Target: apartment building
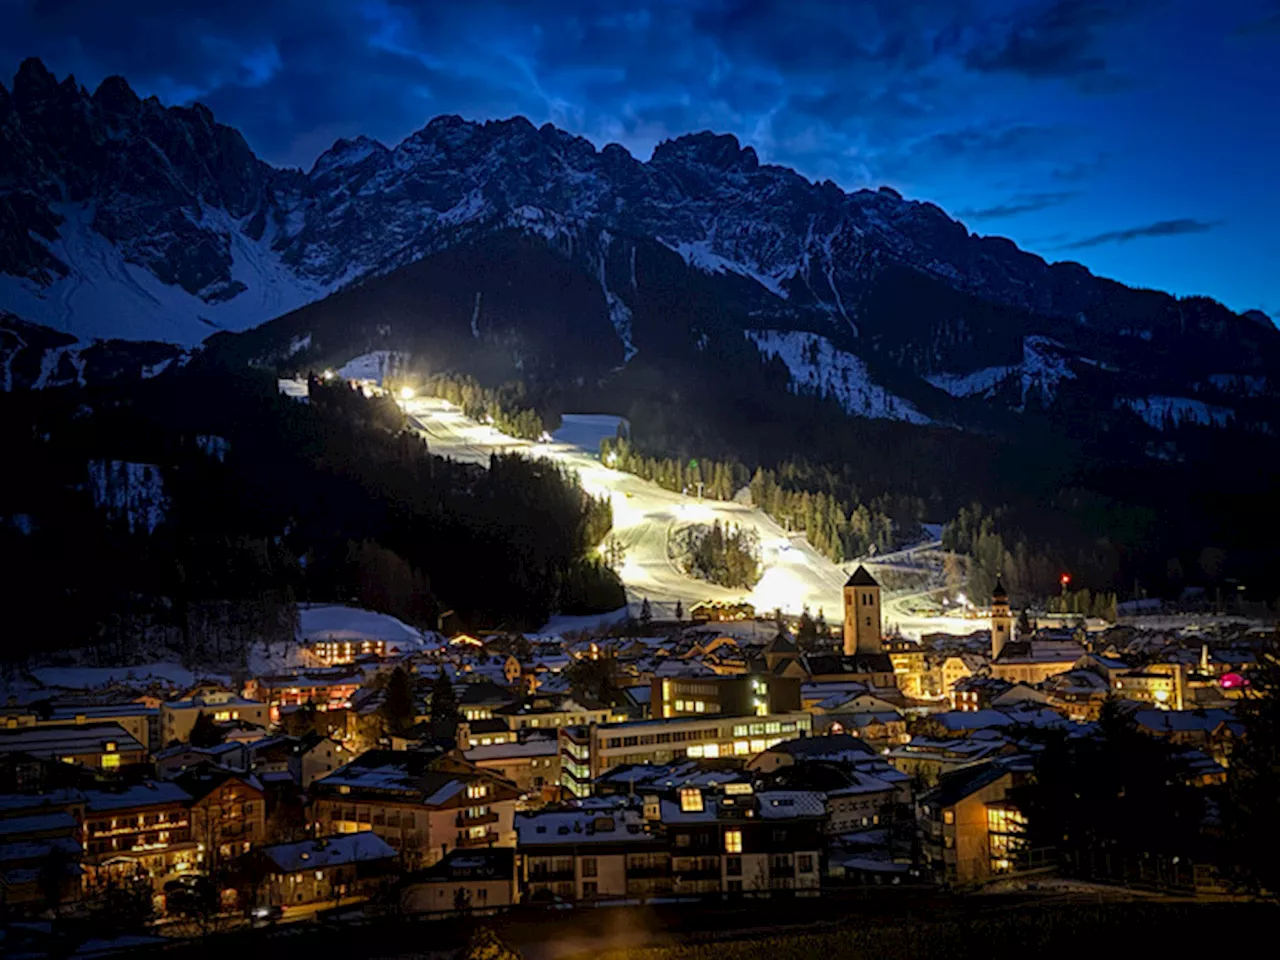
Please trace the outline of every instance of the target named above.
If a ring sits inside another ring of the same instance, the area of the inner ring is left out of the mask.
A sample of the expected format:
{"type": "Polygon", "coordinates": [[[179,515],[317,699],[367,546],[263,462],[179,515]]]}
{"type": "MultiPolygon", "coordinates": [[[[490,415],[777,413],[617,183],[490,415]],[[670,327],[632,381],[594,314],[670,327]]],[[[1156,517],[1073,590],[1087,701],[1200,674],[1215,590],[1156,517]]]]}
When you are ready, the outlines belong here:
{"type": "Polygon", "coordinates": [[[653,832],[639,809],[629,806],[623,797],[608,801],[594,801],[585,807],[518,815],[515,821],[522,864],[522,880],[528,900],[551,896],[573,901],[644,896],[670,891],[670,856],[661,834],[653,832]]]}
{"type": "Polygon", "coordinates": [[[664,764],[684,758],[703,759],[731,758],[745,762],[782,741],[811,735],[813,718],[803,711],[780,714],[748,717],[712,716],[662,719],[562,728],[560,732],[561,785],[578,797],[590,795],[592,780],[620,764],[664,764]]]}
{"type": "Polygon", "coordinates": [[[1009,801],[1009,791],[1021,782],[1027,768],[1012,761],[993,761],[945,775],[935,788],[921,797],[917,809],[918,832],[926,868],[936,882],[957,885],[974,884],[1014,869],[1024,843],[1023,828],[1026,822],[1015,805],[1009,801]]]}
{"type": "Polygon", "coordinates": [[[650,712],[652,718],[695,717],[700,715],[765,716],[801,710],[801,681],[793,677],[779,677],[768,674],[702,675],[656,677],[651,681],[650,712]]]}

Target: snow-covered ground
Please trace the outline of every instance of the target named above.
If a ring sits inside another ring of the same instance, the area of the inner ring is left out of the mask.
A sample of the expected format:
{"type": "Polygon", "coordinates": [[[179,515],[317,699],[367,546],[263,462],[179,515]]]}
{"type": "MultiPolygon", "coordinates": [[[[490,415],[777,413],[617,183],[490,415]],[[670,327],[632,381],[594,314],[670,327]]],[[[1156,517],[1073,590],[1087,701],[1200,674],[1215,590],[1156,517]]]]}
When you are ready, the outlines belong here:
{"type": "Polygon", "coordinates": [[[557,615],[553,617],[536,632],[540,636],[560,636],[577,632],[593,630],[622,622],[627,618],[629,607],[624,607],[617,610],[601,614],[578,616],[557,615]]]}
{"type": "MultiPolygon", "coordinates": [[[[569,431],[592,443],[586,448],[557,439],[541,444],[517,439],[470,419],[447,401],[422,397],[401,403],[413,427],[423,434],[434,454],[485,465],[493,452],[513,452],[544,457],[578,473],[586,491],[611,498],[615,534],[626,552],[619,573],[625,585],[632,615],[638,615],[640,601],[648,597],[654,617],[673,617],[676,601],[682,602],[686,617],[695,601],[749,602],[762,614],[778,608],[796,615],[806,606],[814,613],[821,609],[830,622],[838,621],[843,604],[842,591],[848,573],[815,551],[804,537],[787,533],[762,512],[740,503],[703,500],[669,491],[634,475],[612,469],[598,460],[598,436],[608,425],[607,418],[566,415],[565,422],[579,425],[569,431]],[[754,589],[747,591],[724,588],[688,577],[678,570],[667,554],[668,539],[676,526],[717,521],[755,530],[761,546],[764,576],[754,589]]],[[[948,629],[947,621],[912,616],[904,610],[886,617],[886,629],[892,623],[907,637],[948,629]]],[[[557,618],[543,628],[546,633],[586,628],[586,622],[557,618]]],[[[975,628],[971,620],[965,633],[975,628]]]]}
{"type": "Polygon", "coordinates": [[[932,421],[906,400],[891,394],[872,380],[863,361],[855,355],[838,349],[830,340],[817,334],[799,331],[749,330],[745,334],[765,356],[781,358],[790,372],[793,390],[810,391],[834,397],[846,412],[870,418],[899,420],[926,425],[932,421]]]}
{"type": "Polygon", "coordinates": [[[370,380],[382,385],[385,378],[392,376],[406,364],[409,355],[401,352],[386,350],[376,350],[356,357],[346,363],[338,372],[339,376],[354,380],[370,380]]]}

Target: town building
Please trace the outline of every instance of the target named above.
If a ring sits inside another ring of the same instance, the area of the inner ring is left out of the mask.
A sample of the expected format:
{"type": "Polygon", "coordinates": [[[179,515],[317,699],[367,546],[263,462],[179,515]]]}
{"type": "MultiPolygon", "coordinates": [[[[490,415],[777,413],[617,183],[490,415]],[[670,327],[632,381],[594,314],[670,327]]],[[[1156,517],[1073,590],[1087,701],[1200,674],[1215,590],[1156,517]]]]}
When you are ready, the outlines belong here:
{"type": "Polygon", "coordinates": [[[198,843],[193,837],[190,815],[191,796],[176,783],[161,781],[145,781],[139,784],[109,789],[86,790],[84,820],[86,880],[93,885],[101,885],[113,876],[143,874],[149,876],[158,889],[163,882],[178,874],[199,871],[202,859],[198,843]]]}
{"type": "Polygon", "coordinates": [[[551,800],[559,792],[561,779],[559,737],[552,732],[531,736],[520,742],[507,742],[473,747],[465,752],[466,759],[477,767],[513,783],[524,796],[551,800]]]}
{"type": "Polygon", "coordinates": [[[613,767],[628,763],[664,764],[686,757],[697,759],[734,758],[745,762],[782,740],[808,736],[812,729],[812,718],[808,713],[795,712],[768,716],[735,717],[711,716],[665,719],[561,728],[560,733],[562,785],[577,797],[590,795],[592,781],[613,767]]]}
{"type": "Polygon", "coordinates": [[[254,774],[238,774],[207,767],[203,767],[183,773],[174,781],[192,798],[188,810],[192,837],[196,840],[202,854],[201,862],[204,870],[211,873],[220,865],[225,865],[250,852],[251,848],[263,844],[266,834],[266,798],[261,782],[254,774]]]}
{"type": "Polygon", "coordinates": [[[558,897],[567,900],[587,900],[649,896],[670,890],[672,860],[662,837],[653,832],[639,810],[629,805],[624,797],[594,801],[582,807],[517,815],[516,824],[523,872],[522,879],[529,901],[558,897]]]}
{"type": "MultiPolygon", "coordinates": [[[[650,709],[653,719],[704,715],[763,716],[801,710],[801,683],[798,678],[776,676],[769,673],[685,677],[655,677],[651,683],[650,709]]],[[[765,659],[775,655],[766,646],[765,659]]]]}
{"type": "Polygon", "coordinates": [[[363,637],[327,637],[313,640],[301,649],[301,659],[305,664],[324,668],[347,665],[366,658],[383,659],[387,654],[387,642],[382,639],[363,637]]]}
{"type": "Polygon", "coordinates": [[[475,766],[456,754],[424,751],[371,750],[311,785],[312,815],[318,833],[341,834],[372,831],[398,850],[406,868],[415,869],[435,863],[450,850],[515,845],[513,818],[520,793],[515,785],[475,766]]]}
{"type": "Polygon", "coordinates": [[[482,915],[506,908],[519,902],[520,889],[515,850],[509,847],[478,850],[453,850],[433,866],[407,877],[401,887],[400,902],[403,912],[410,915],[461,912],[482,915]]]}
{"type": "Polygon", "coordinates": [[[0,903],[9,916],[32,914],[78,902],[82,897],[83,849],[80,840],[85,798],[78,790],[65,789],[37,795],[12,794],[0,795],[0,903]]]}
{"type": "Polygon", "coordinates": [[[237,721],[246,721],[264,729],[271,721],[268,705],[262,702],[241,697],[225,689],[204,689],[197,693],[187,695],[177,700],[163,702],[160,707],[160,745],[169,745],[175,742],[187,742],[199,716],[203,713],[219,724],[237,721]]]}
{"type": "Polygon", "coordinates": [[[345,898],[364,897],[376,890],[397,867],[398,852],[384,840],[372,832],[363,832],[260,847],[259,858],[265,881],[262,898],[268,904],[286,906],[332,901],[336,906],[345,898]]]}
{"type": "Polygon", "coordinates": [[[259,703],[267,705],[263,720],[253,720],[264,725],[269,721],[276,722],[291,708],[312,705],[319,711],[341,710],[350,707],[352,699],[365,680],[361,670],[348,668],[335,668],[328,670],[308,670],[290,674],[263,676],[250,679],[245,688],[246,696],[259,703]]]}
{"type": "Polygon", "coordinates": [[[41,760],[65,763],[105,773],[109,773],[147,761],[147,751],[143,744],[127,733],[117,722],[29,727],[0,731],[0,755],[13,754],[41,760]]]}
{"type": "Polygon", "coordinates": [[[988,762],[943,776],[935,788],[919,798],[917,817],[924,865],[935,882],[963,886],[975,884],[1014,869],[1025,840],[1022,830],[1026,821],[1009,799],[1009,791],[1021,782],[1028,767],[1012,762],[988,762]]]}

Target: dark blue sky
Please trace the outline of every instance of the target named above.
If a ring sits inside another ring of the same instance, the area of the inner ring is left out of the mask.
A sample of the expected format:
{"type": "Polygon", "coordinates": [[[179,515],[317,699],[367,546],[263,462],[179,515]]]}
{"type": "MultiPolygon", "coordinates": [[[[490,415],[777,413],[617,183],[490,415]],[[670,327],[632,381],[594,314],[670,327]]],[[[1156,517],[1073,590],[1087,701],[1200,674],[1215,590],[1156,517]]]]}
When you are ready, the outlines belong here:
{"type": "Polygon", "coordinates": [[[644,159],[663,138],[701,129],[734,132],[763,158],[851,188],[889,184],[908,196],[935,201],[979,232],[1005,235],[1050,259],[1073,259],[1131,284],[1214,296],[1236,309],[1260,308],[1280,316],[1280,3],[1275,0],[712,0],[524,0],[439,3],[315,0],[88,0],[0,0],[0,64],[12,69],[29,54],[92,88],[106,75],[119,72],[139,91],[173,103],[201,99],[270,161],[307,167],[336,137],[365,133],[392,144],[442,112],[483,119],[522,113],[538,124],[548,120],[601,145],[616,140],[644,159]]]}

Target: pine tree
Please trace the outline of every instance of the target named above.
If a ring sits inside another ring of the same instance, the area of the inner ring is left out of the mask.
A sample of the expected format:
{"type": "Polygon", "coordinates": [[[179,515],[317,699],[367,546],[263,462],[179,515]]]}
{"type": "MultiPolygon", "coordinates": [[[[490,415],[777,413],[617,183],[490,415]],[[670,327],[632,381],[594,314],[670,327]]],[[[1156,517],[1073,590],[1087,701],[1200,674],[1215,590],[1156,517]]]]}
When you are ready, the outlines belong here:
{"type": "Polygon", "coordinates": [[[223,732],[216,724],[212,715],[200,710],[189,734],[189,741],[192,747],[207,748],[217,746],[223,742],[223,732]]]}
{"type": "Polygon", "coordinates": [[[385,721],[387,732],[391,734],[402,734],[414,725],[415,713],[413,682],[408,673],[403,667],[397,666],[388,679],[383,703],[380,711],[385,721]]]}
{"type": "Polygon", "coordinates": [[[678,598],[675,609],[675,618],[678,622],[683,620],[684,612],[682,602],[678,598]]]}
{"type": "Polygon", "coordinates": [[[652,619],[652,613],[649,601],[646,596],[642,601],[639,617],[639,621],[642,627],[648,629],[652,619]]]}
{"type": "Polygon", "coordinates": [[[457,723],[459,716],[457,700],[453,686],[443,668],[433,682],[431,694],[431,718],[433,722],[444,723],[457,723]]]}

